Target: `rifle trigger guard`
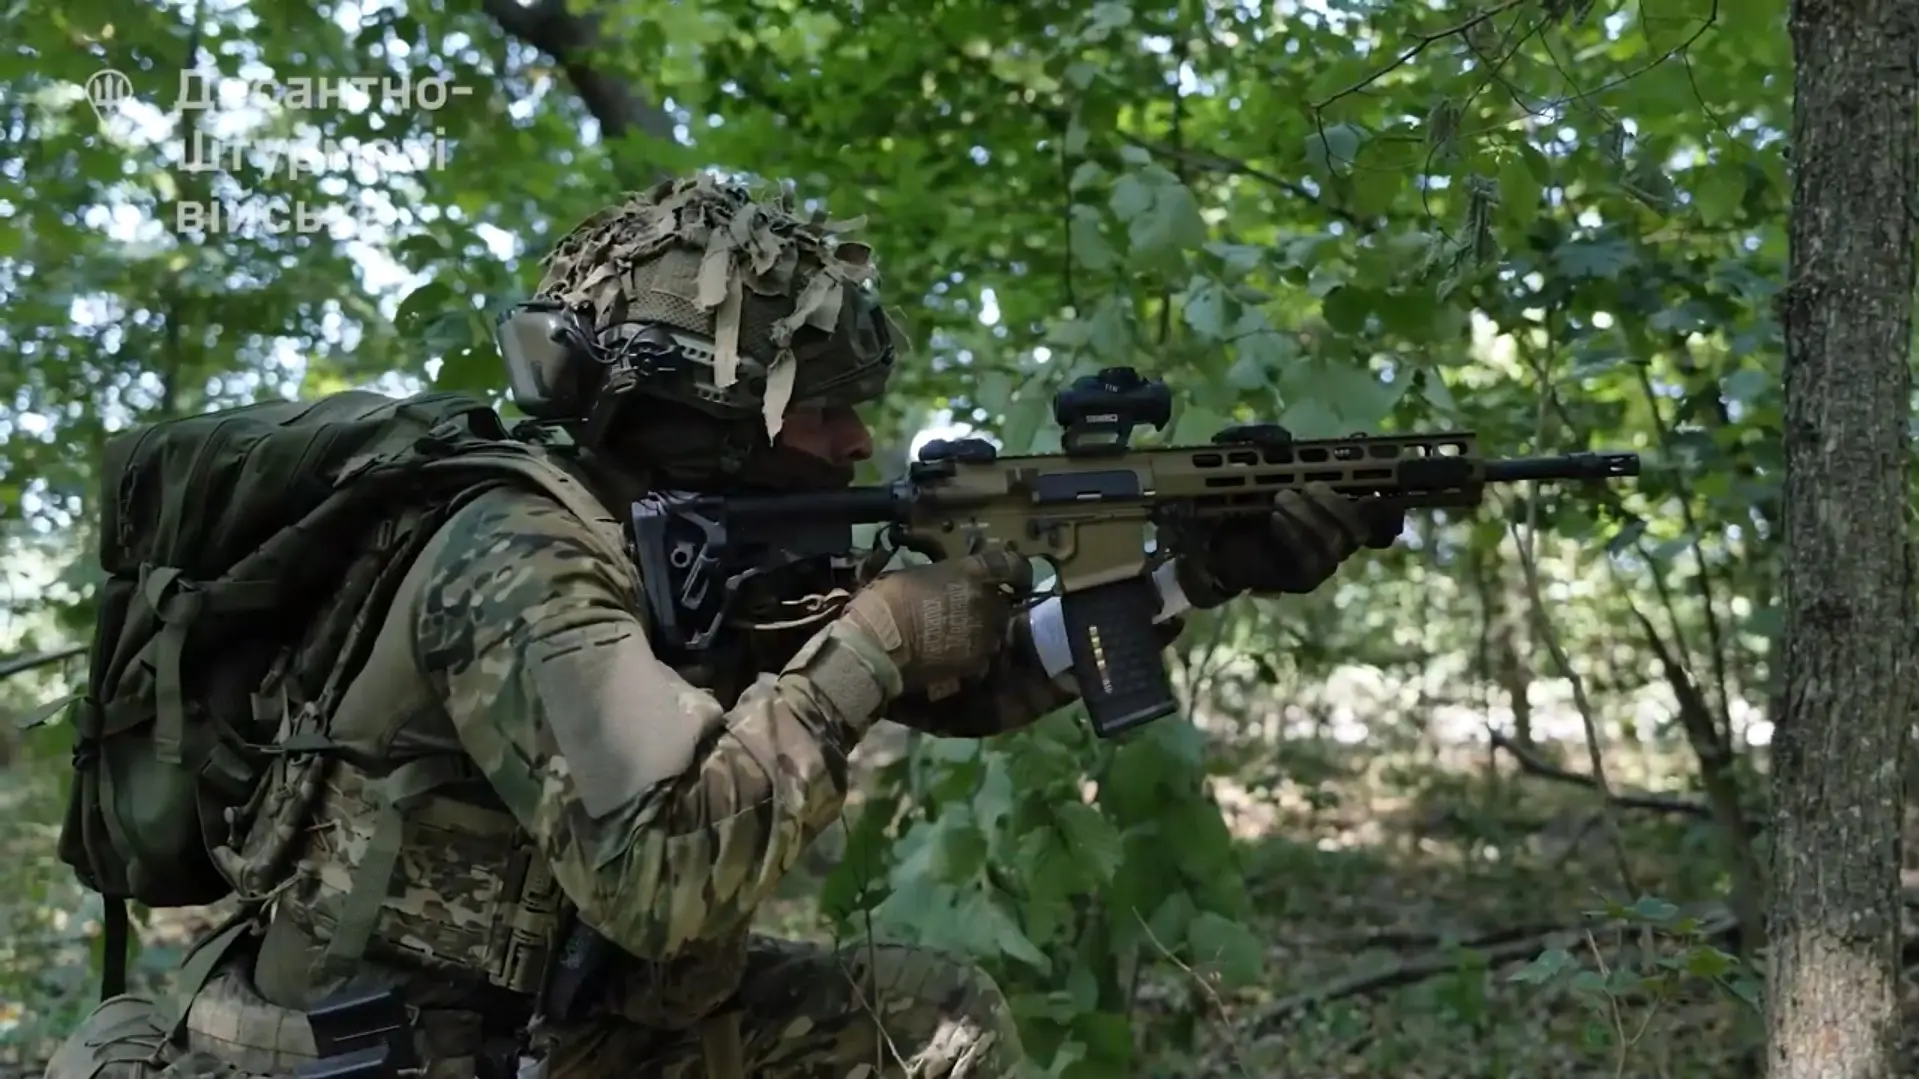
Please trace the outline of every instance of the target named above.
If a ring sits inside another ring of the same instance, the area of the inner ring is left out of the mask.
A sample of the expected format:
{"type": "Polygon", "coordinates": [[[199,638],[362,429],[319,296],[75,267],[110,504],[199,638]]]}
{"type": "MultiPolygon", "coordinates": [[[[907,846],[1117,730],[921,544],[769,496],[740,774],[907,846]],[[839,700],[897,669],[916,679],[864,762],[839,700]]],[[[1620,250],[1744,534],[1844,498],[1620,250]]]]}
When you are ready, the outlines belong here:
{"type": "Polygon", "coordinates": [[[936,562],[944,559],[944,551],[938,545],[924,542],[918,539],[901,523],[895,522],[885,527],[880,534],[883,540],[892,551],[905,550],[936,562]]]}

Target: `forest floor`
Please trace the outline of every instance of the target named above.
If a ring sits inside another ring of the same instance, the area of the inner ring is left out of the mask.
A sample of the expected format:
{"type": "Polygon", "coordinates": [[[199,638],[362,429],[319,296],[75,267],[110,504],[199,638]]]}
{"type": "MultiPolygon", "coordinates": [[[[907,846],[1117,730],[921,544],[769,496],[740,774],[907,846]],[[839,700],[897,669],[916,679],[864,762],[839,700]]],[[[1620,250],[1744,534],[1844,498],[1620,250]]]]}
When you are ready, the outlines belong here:
{"type": "MultiPolygon", "coordinates": [[[[1428,1077],[1610,1077],[1650,1079],[1739,1076],[1758,1031],[1758,1013],[1728,987],[1737,979],[1717,949],[1732,951],[1709,827],[1688,813],[1617,813],[1638,885],[1678,907],[1698,927],[1688,934],[1621,925],[1590,913],[1621,894],[1613,845],[1592,791],[1488,766],[1484,747],[1407,759],[1340,759],[1310,800],[1290,781],[1267,787],[1221,781],[1217,792],[1242,843],[1259,938],[1267,942],[1269,981],[1226,998],[1169,962],[1143,980],[1136,1019],[1144,1076],[1160,1079],[1424,1079],[1428,1077]],[[1557,949],[1572,959],[1550,976],[1534,960],[1557,949]],[[1671,976],[1650,990],[1632,974],[1647,971],[1671,976]]],[[[59,1035],[92,1005],[97,979],[97,913],[52,855],[60,816],[56,774],[16,764],[0,773],[0,855],[11,870],[0,882],[0,1079],[37,1074],[59,1035]]],[[[169,910],[146,925],[134,977],[151,985],[177,962],[186,939],[206,923],[204,913],[169,910]]],[[[764,913],[763,928],[795,936],[818,936],[808,901],[783,899],[764,913]]],[[[1619,782],[1661,783],[1650,759],[1608,764],[1619,782]]]]}

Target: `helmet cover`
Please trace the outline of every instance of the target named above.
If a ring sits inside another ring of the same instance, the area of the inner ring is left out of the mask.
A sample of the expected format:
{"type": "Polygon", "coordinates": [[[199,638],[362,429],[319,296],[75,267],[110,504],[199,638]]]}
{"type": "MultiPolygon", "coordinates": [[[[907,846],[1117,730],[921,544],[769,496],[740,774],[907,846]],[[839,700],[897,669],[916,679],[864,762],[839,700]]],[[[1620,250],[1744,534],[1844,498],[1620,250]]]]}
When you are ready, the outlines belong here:
{"type": "Polygon", "coordinates": [[[611,350],[654,325],[668,330],[685,361],[680,369],[641,380],[636,391],[685,404],[723,421],[762,420],[769,442],[778,434],[789,404],[858,404],[883,395],[900,336],[869,287],[878,280],[869,246],[840,238],[864,221],[830,221],[822,213],[804,221],[792,211],[790,191],[762,202],[744,185],[701,174],[665,182],[595,214],[561,240],[547,258],[537,298],[560,302],[589,321],[598,344],[611,350]]]}

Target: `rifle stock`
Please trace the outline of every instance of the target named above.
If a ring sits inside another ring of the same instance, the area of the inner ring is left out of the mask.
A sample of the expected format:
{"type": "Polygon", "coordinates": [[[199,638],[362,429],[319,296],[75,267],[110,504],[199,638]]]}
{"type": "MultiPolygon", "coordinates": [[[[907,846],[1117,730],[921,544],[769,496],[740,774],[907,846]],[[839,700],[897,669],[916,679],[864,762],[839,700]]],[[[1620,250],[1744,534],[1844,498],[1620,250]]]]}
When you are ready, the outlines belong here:
{"type": "Polygon", "coordinates": [[[1154,583],[1146,529],[1268,512],[1277,493],[1322,483],[1349,497],[1379,499],[1400,510],[1477,506],[1488,484],[1527,481],[1600,481],[1638,475],[1637,454],[1617,452],[1487,460],[1471,432],[1297,440],[1276,424],[1228,426],[1203,447],[1131,448],[1129,435],[1138,426],[1164,427],[1171,414],[1166,386],[1119,367],[1078,381],[1055,398],[1055,417],[1065,431],[1059,455],[1002,456],[984,439],[938,440],[924,447],[905,478],[893,484],[810,494],[742,496],[652,495],[634,507],[635,538],[654,622],[666,628],[663,644],[698,650],[710,644],[737,585],[759,572],[800,559],[830,557],[850,550],[852,525],[883,524],[890,544],[937,559],[967,556],[996,544],[1048,562],[1057,574],[1058,612],[1075,680],[1097,735],[1110,737],[1178,710],[1152,623],[1163,609],[1165,582],[1154,583]]]}

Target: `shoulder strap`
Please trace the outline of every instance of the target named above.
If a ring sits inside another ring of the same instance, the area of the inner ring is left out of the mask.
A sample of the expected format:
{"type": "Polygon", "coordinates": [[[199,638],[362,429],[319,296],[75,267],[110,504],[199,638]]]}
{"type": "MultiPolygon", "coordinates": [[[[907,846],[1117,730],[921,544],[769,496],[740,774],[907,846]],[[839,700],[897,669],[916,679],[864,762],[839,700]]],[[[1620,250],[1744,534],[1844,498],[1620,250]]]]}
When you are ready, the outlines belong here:
{"type": "Polygon", "coordinates": [[[477,478],[504,478],[521,480],[553,498],[573,515],[591,527],[616,550],[626,549],[625,530],[601,500],[567,470],[551,460],[544,450],[518,443],[500,442],[474,446],[424,466],[433,473],[457,474],[460,470],[473,470],[477,478]]]}

